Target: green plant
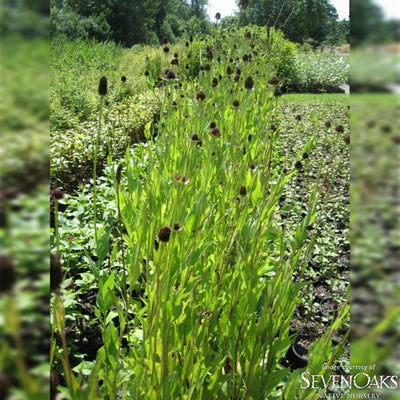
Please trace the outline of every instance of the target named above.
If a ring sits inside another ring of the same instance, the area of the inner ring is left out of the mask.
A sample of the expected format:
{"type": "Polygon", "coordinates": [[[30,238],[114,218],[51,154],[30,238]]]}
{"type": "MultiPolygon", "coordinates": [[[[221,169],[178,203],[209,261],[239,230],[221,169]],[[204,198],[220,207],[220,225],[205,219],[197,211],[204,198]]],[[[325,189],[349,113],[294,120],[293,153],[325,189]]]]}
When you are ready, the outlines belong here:
{"type": "Polygon", "coordinates": [[[348,82],[349,78],[349,63],[344,56],[338,56],[334,53],[328,53],[321,51],[314,51],[316,52],[299,53],[296,58],[292,69],[288,75],[288,83],[296,89],[300,91],[321,92],[330,92],[339,90],[342,85],[348,82]]]}

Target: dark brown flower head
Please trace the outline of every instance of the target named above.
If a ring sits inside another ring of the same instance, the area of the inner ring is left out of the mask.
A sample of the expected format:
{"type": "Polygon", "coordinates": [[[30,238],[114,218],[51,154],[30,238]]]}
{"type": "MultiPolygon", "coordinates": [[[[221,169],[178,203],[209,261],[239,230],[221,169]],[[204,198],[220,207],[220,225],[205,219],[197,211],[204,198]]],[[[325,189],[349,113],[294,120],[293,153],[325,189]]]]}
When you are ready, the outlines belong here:
{"type": "Polygon", "coordinates": [[[165,53],[169,53],[170,50],[168,46],[166,46],[163,48],[163,52],[165,53]]]}
{"type": "Polygon", "coordinates": [[[178,105],[176,101],[173,101],[172,103],[172,107],[177,108],[178,105]]]}
{"type": "Polygon", "coordinates": [[[276,125],[272,124],[270,127],[270,130],[274,132],[275,131],[278,129],[276,125]]]}
{"type": "Polygon", "coordinates": [[[375,126],[376,125],[376,121],[372,120],[368,120],[370,121],[367,121],[367,127],[371,128],[375,126]]]}
{"type": "Polygon", "coordinates": [[[246,31],[245,33],[245,37],[246,39],[250,39],[252,36],[250,31],[246,31]]]}
{"type": "Polygon", "coordinates": [[[171,70],[167,70],[168,72],[166,74],[166,78],[170,80],[176,79],[176,77],[175,73],[171,70]]]}
{"type": "Polygon", "coordinates": [[[241,74],[241,72],[240,68],[237,68],[236,70],[236,74],[239,75],[241,74]]]}
{"type": "Polygon", "coordinates": [[[337,125],[335,128],[336,132],[341,133],[345,132],[344,131],[344,129],[343,125],[337,125]]]}
{"type": "Polygon", "coordinates": [[[127,79],[126,76],[122,75],[124,76],[121,76],[121,82],[126,82],[127,79]]]}
{"type": "Polygon", "coordinates": [[[179,63],[178,59],[175,58],[171,60],[170,63],[172,65],[178,65],[179,63]]]}
{"type": "Polygon", "coordinates": [[[344,137],[344,141],[346,144],[350,144],[350,134],[349,134],[344,137]]]}
{"type": "Polygon", "coordinates": [[[276,85],[279,84],[279,79],[277,75],[273,75],[269,80],[268,83],[272,85],[276,85]]]}
{"type": "Polygon", "coordinates": [[[212,80],[212,87],[217,87],[218,85],[218,79],[214,77],[212,80]]]}
{"type": "Polygon", "coordinates": [[[384,125],[381,127],[381,131],[384,133],[391,133],[392,131],[392,127],[389,125],[384,125]]]}
{"type": "Polygon", "coordinates": [[[248,54],[244,54],[242,57],[242,60],[246,62],[247,61],[249,61],[249,55],[248,54]]]}
{"type": "Polygon", "coordinates": [[[299,114],[295,116],[295,119],[298,121],[300,121],[302,118],[300,114],[299,114]]]}
{"type": "Polygon", "coordinates": [[[178,222],[175,222],[173,226],[174,231],[179,231],[181,228],[178,222]]]}
{"type": "Polygon", "coordinates": [[[190,36],[189,39],[190,42],[193,42],[193,36],[190,36]]]}
{"type": "Polygon", "coordinates": [[[216,137],[220,137],[221,136],[220,131],[221,130],[217,127],[215,127],[211,129],[209,133],[211,133],[209,134],[216,137]]]}
{"type": "Polygon", "coordinates": [[[251,142],[252,140],[252,136],[250,133],[248,136],[248,141],[251,142]]]}
{"type": "Polygon", "coordinates": [[[240,80],[240,76],[239,75],[235,75],[234,77],[234,81],[237,82],[240,80]]]}
{"type": "Polygon", "coordinates": [[[187,40],[185,43],[185,47],[189,47],[189,43],[187,40]]]}
{"type": "Polygon", "coordinates": [[[253,170],[257,167],[253,164],[251,164],[249,168],[252,170],[253,170]]]}
{"type": "Polygon", "coordinates": [[[240,103],[239,104],[239,100],[235,99],[233,102],[233,106],[235,107],[239,107],[240,103]]]}
{"type": "Polygon", "coordinates": [[[228,65],[226,69],[227,75],[231,75],[233,72],[233,71],[230,65],[228,65]]]}
{"type": "Polygon", "coordinates": [[[51,253],[50,256],[50,288],[52,292],[58,289],[62,281],[63,277],[63,273],[61,265],[61,261],[59,255],[58,255],[51,253]]]}
{"type": "Polygon", "coordinates": [[[121,180],[121,177],[123,165],[124,164],[120,163],[119,164],[116,171],[116,182],[119,184],[121,180]]]}
{"type": "Polygon", "coordinates": [[[3,190],[0,193],[0,198],[4,200],[12,200],[16,199],[19,195],[18,191],[16,189],[8,188],[3,190]]]}
{"type": "Polygon", "coordinates": [[[304,160],[309,159],[309,154],[306,152],[304,152],[302,156],[302,157],[304,160]]]}
{"type": "Polygon", "coordinates": [[[52,200],[59,200],[63,199],[65,194],[64,191],[63,191],[59,189],[55,189],[50,192],[52,200]]]}
{"type": "Polygon", "coordinates": [[[330,128],[331,126],[332,125],[330,120],[326,120],[325,123],[325,127],[330,128]]]}
{"type": "Polygon", "coordinates": [[[247,194],[247,190],[245,186],[241,186],[239,192],[240,195],[245,196],[247,194]]]}
{"type": "Polygon", "coordinates": [[[218,11],[215,15],[215,18],[217,21],[221,19],[221,15],[218,11]]]}
{"type": "Polygon", "coordinates": [[[204,67],[205,72],[206,71],[210,71],[211,69],[211,68],[210,64],[206,64],[204,67]]]}
{"type": "Polygon", "coordinates": [[[196,99],[199,100],[204,101],[206,97],[204,92],[200,90],[196,95],[196,99]]]}
{"type": "Polygon", "coordinates": [[[398,144],[400,144],[400,134],[395,134],[392,138],[393,143],[398,144]]]}
{"type": "Polygon", "coordinates": [[[303,169],[303,165],[301,161],[300,162],[299,160],[295,162],[294,167],[299,170],[303,169]]]}
{"type": "Polygon", "coordinates": [[[216,127],[216,123],[213,121],[211,121],[210,125],[210,129],[212,129],[216,127]]]}
{"type": "Polygon", "coordinates": [[[179,57],[178,53],[174,53],[174,58],[177,58],[175,59],[179,58],[179,57]]]}
{"type": "Polygon", "coordinates": [[[274,95],[275,97],[279,97],[282,96],[282,92],[280,88],[277,86],[276,88],[275,86],[274,95]]]}
{"type": "Polygon", "coordinates": [[[144,74],[145,76],[149,76],[150,74],[148,70],[146,70],[144,74]]]}
{"type": "Polygon", "coordinates": [[[191,136],[191,140],[196,141],[200,140],[199,139],[199,136],[196,134],[194,134],[191,136]]]}
{"type": "Polygon", "coordinates": [[[185,176],[178,174],[180,175],[175,176],[174,179],[177,183],[180,183],[185,185],[189,184],[190,180],[191,179],[187,179],[185,176]]]}
{"type": "Polygon", "coordinates": [[[50,374],[50,400],[55,400],[58,392],[59,380],[59,376],[57,372],[58,371],[52,370],[50,374]]]}
{"type": "Polygon", "coordinates": [[[159,240],[166,243],[167,242],[169,241],[171,232],[172,231],[171,227],[167,226],[166,226],[164,227],[163,227],[159,230],[158,235],[157,234],[159,240]]]}
{"type": "Polygon", "coordinates": [[[253,77],[249,77],[247,78],[246,79],[244,85],[246,89],[252,89],[254,86],[254,82],[252,78],[253,77]]]}
{"type": "Polygon", "coordinates": [[[104,76],[103,76],[100,78],[98,90],[99,95],[101,95],[102,96],[107,94],[107,78],[104,76]]]}
{"type": "Polygon", "coordinates": [[[3,293],[8,292],[13,286],[17,277],[16,272],[14,261],[12,257],[4,254],[0,254],[0,294],[3,293]]]}

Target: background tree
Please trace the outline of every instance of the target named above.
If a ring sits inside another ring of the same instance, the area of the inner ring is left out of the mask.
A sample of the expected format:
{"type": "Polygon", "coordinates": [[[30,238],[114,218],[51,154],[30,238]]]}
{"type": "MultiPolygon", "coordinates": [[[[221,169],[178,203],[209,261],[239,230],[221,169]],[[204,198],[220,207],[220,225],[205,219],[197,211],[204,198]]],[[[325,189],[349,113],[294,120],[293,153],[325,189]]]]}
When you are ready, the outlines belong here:
{"type": "Polygon", "coordinates": [[[165,36],[169,42],[174,42],[183,35],[208,33],[211,25],[206,13],[207,0],[193,0],[189,1],[179,0],[51,0],[51,35],[62,33],[73,39],[79,37],[94,37],[100,40],[111,39],[126,46],[131,46],[138,43],[158,44],[165,36]]]}
{"type": "Polygon", "coordinates": [[[319,44],[325,42],[331,34],[331,40],[334,36],[333,34],[338,28],[338,15],[336,10],[329,0],[248,0],[245,5],[239,1],[238,3],[240,11],[238,16],[240,25],[244,26],[250,23],[265,26],[272,26],[283,29],[287,37],[292,41],[301,43],[307,40],[319,44]]]}
{"type": "Polygon", "coordinates": [[[366,43],[372,43],[381,44],[387,42],[394,42],[399,40],[400,22],[396,20],[385,21],[382,9],[371,0],[352,0],[350,3],[351,27],[351,42],[352,46],[357,46],[366,43]]]}

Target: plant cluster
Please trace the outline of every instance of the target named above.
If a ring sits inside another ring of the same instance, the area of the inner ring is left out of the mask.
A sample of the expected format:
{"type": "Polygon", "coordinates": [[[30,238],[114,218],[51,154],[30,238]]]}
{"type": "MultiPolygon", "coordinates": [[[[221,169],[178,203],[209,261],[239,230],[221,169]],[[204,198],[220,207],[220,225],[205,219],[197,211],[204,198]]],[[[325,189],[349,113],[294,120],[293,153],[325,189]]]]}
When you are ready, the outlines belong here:
{"type": "MultiPolygon", "coordinates": [[[[274,63],[266,63],[268,53],[260,53],[264,38],[261,28],[248,28],[209,39],[199,56],[199,72],[192,78],[181,61],[182,53],[190,55],[192,40],[174,55],[167,43],[163,47],[165,66],[157,75],[145,73],[150,92],[143,95],[155,98],[160,111],[157,125],[148,121],[143,131],[144,142],[130,147],[126,142],[124,158],[115,157],[110,150],[103,176],[98,177],[97,165],[103,147],[114,128],[112,119],[108,119],[106,101],[121,109],[132,97],[118,97],[116,87],[130,82],[132,76],[126,72],[116,80],[102,78],[98,93],[97,128],[93,123],[93,180],[75,197],[63,198],[62,192],[52,191],[54,204],[52,247],[54,263],[52,309],[52,369],[60,378],[53,389],[65,391],[72,398],[235,398],[293,398],[299,391],[299,373],[305,368],[313,374],[328,374],[322,369],[323,363],[336,363],[346,343],[348,309],[346,289],[327,304],[331,317],[315,322],[308,331],[307,362],[299,366],[290,353],[304,315],[298,309],[313,277],[308,265],[318,242],[322,210],[336,211],[329,201],[338,175],[340,188],[348,177],[342,161],[348,159],[348,146],[343,139],[348,132],[346,114],[338,119],[333,112],[330,127],[312,112],[282,108],[281,82],[274,63]],[[242,40],[231,47],[234,37],[242,40]],[[60,282],[60,268],[66,278],[60,282]]],[[[304,398],[313,398],[315,390],[304,391],[304,398]]],[[[334,217],[345,222],[346,215],[334,217]]]]}
{"type": "Polygon", "coordinates": [[[296,57],[292,68],[288,73],[288,83],[290,88],[295,91],[316,92],[337,92],[342,90],[342,86],[349,82],[350,66],[348,57],[338,56],[335,52],[317,51],[313,51],[305,53],[299,53],[296,57]]]}
{"type": "Polygon", "coordinates": [[[219,77],[227,75],[237,82],[249,77],[244,75],[249,68],[255,76],[262,77],[264,64],[268,62],[274,74],[266,79],[274,78],[286,86],[290,85],[298,90],[320,90],[330,91],[338,88],[346,75],[346,69],[340,70],[340,60],[330,55],[315,72],[310,59],[310,66],[302,76],[295,45],[284,38],[282,32],[253,27],[251,37],[244,39],[249,29],[221,28],[207,39],[191,37],[186,41],[173,45],[166,43],[159,47],[136,47],[128,51],[109,42],[79,41],[71,42],[60,37],[52,41],[52,73],[54,80],[51,90],[51,139],[51,178],[53,186],[63,185],[68,190],[87,179],[90,174],[93,153],[92,132],[97,127],[96,114],[98,104],[92,90],[99,75],[105,74],[110,80],[109,94],[105,107],[106,124],[104,124],[100,152],[100,165],[104,164],[108,153],[114,157],[123,155],[126,142],[131,141],[136,142],[142,138],[146,123],[151,122],[157,127],[160,114],[160,107],[157,98],[162,92],[162,78],[167,68],[182,79],[196,80],[200,73],[211,69],[212,64],[219,67],[214,69],[213,83],[217,88],[219,77]],[[322,70],[326,73],[330,80],[321,78],[322,70]],[[86,72],[83,76],[80,72],[83,67],[86,72]]]}

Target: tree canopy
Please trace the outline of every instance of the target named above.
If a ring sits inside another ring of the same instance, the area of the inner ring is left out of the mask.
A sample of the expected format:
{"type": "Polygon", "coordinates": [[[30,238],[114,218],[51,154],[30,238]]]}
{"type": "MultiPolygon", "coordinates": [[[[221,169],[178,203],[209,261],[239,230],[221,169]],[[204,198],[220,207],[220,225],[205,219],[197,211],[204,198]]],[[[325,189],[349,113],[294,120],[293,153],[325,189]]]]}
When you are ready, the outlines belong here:
{"type": "Polygon", "coordinates": [[[301,43],[307,40],[312,40],[316,45],[327,41],[333,41],[332,45],[340,39],[337,35],[342,35],[342,40],[347,36],[338,27],[338,15],[336,9],[328,0],[247,0],[239,0],[238,3],[240,9],[239,16],[240,25],[254,24],[272,26],[283,29],[286,36],[292,41],[301,43]]]}
{"type": "Polygon", "coordinates": [[[208,0],[192,0],[188,2],[184,0],[90,0],[51,0],[51,34],[62,32],[70,37],[90,36],[101,40],[107,38],[111,39],[126,46],[131,46],[138,43],[158,44],[165,36],[169,42],[173,42],[184,34],[205,33],[210,30],[210,24],[207,18],[205,8],[208,0]]]}
{"type": "MultiPolygon", "coordinates": [[[[172,43],[183,36],[209,33],[212,25],[206,11],[208,0],[51,0],[51,34],[64,33],[70,38],[85,37],[94,37],[100,40],[111,39],[126,46],[131,46],[136,43],[159,44],[165,38],[172,43]]],[[[349,21],[338,21],[337,11],[328,0],[236,0],[240,10],[233,17],[227,18],[238,26],[244,26],[250,24],[280,28],[291,41],[302,43],[308,41],[315,45],[322,44],[334,44],[348,40],[349,36],[349,21]]]]}

